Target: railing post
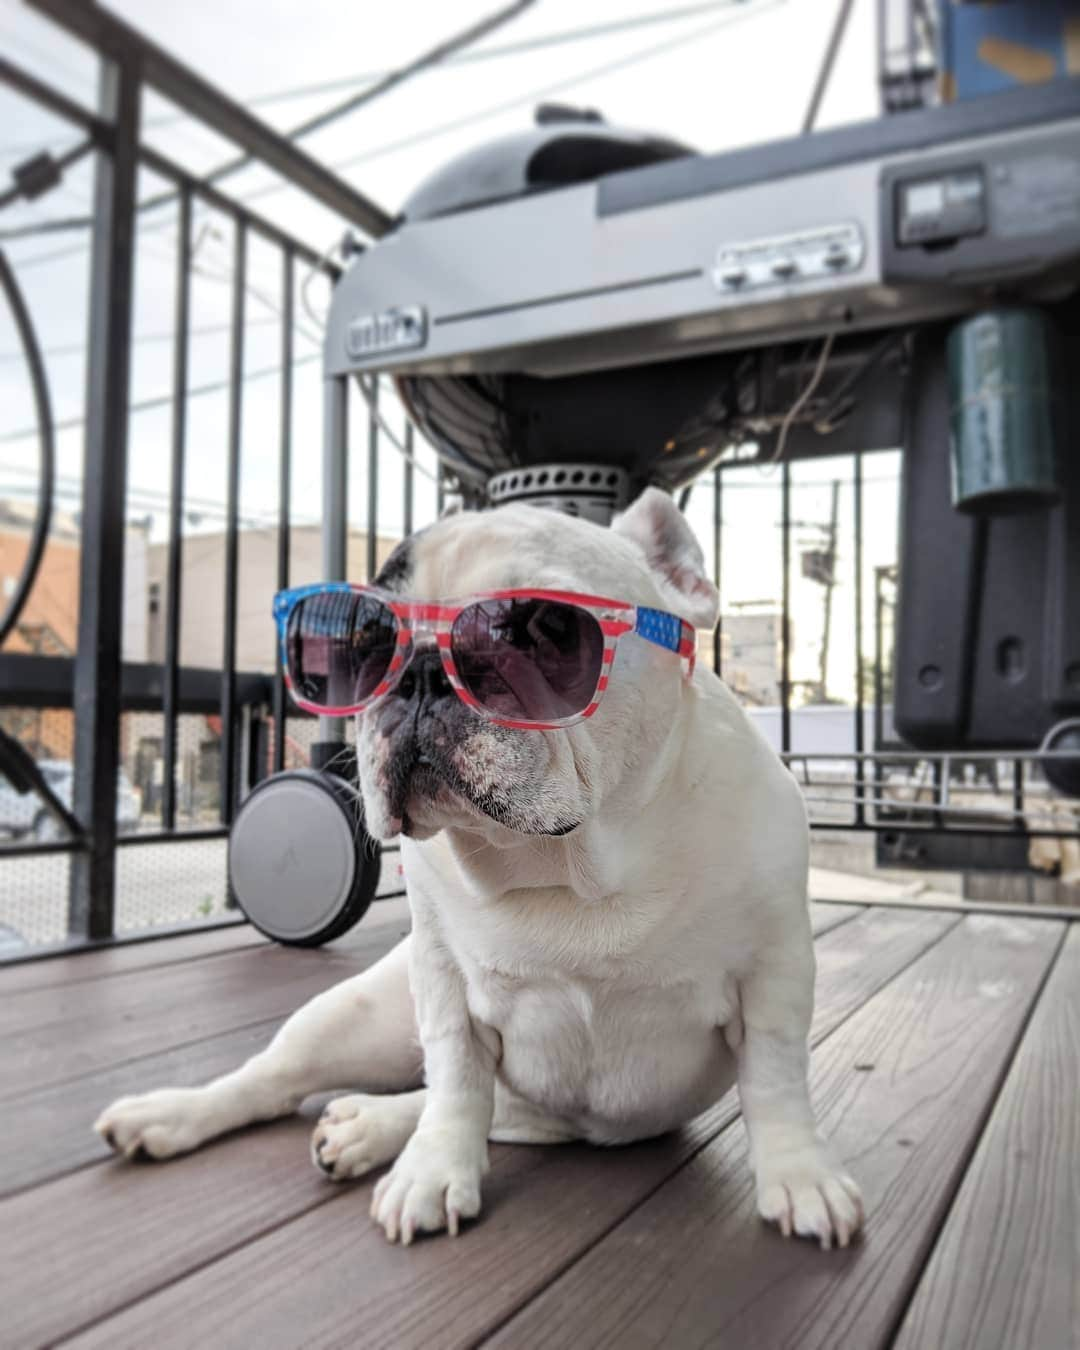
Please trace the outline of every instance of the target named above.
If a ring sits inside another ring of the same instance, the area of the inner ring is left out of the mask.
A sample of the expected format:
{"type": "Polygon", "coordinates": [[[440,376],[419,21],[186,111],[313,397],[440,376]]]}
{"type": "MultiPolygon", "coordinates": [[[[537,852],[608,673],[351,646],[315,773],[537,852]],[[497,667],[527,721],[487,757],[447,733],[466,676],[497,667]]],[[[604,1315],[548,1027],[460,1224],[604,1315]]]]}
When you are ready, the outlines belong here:
{"type": "Polygon", "coordinates": [[[230,351],[226,507],[224,620],[225,625],[221,698],[220,820],[223,825],[231,825],[238,801],[237,776],[236,675],[238,599],[240,459],[242,444],[242,423],[247,245],[246,221],[238,218],[235,222],[230,351]]]}
{"type": "MultiPolygon", "coordinates": [[[[348,511],[348,385],[344,377],[330,376],[324,382],[324,409],[322,560],[324,580],[347,580],[348,511]]],[[[319,739],[312,747],[312,766],[318,768],[325,766],[340,750],[345,738],[344,718],[319,717],[319,739]]]]}
{"type": "MultiPolygon", "coordinates": [[[[293,249],[285,248],[282,254],[281,398],[280,415],[278,528],[277,537],[277,590],[284,590],[289,586],[290,563],[290,509],[292,461],[291,450],[293,410],[293,350],[295,263],[293,249]]],[[[273,696],[274,739],[273,744],[273,772],[284,770],[287,708],[280,645],[275,642],[275,674],[273,696]]]]}
{"type": "Polygon", "coordinates": [[[378,479],[379,457],[379,423],[377,414],[379,389],[378,378],[372,380],[371,401],[368,407],[368,489],[366,539],[366,580],[372,583],[378,571],[378,479]]]}
{"type": "Polygon", "coordinates": [[[862,757],[865,751],[865,700],[863,682],[863,486],[861,455],[857,453],[853,456],[854,606],[855,677],[856,682],[854,724],[856,803],[856,825],[862,827],[865,822],[865,782],[864,777],[865,763],[862,757]]]}
{"type": "Polygon", "coordinates": [[[717,621],[713,636],[714,671],[718,676],[722,676],[723,603],[722,584],[722,548],[723,544],[722,531],[723,526],[722,503],[722,471],[718,465],[713,472],[713,539],[714,561],[714,583],[720,596],[720,603],[717,621]]]}
{"type": "Polygon", "coordinates": [[[111,151],[96,151],[90,292],[78,634],[74,678],[74,812],[87,831],[86,848],[73,855],[67,925],[72,936],[94,939],[112,936],[114,911],[116,812],[121,696],[124,539],[134,257],[134,232],[140,90],[139,67],[133,57],[101,62],[99,113],[115,128],[111,151]]]}
{"type": "Polygon", "coordinates": [[[176,765],[178,714],[179,654],[181,629],[183,522],[183,503],[185,488],[186,426],[188,373],[188,333],[190,310],[190,279],[192,236],[192,196],[186,185],[180,194],[173,347],[172,455],[170,485],[165,644],[163,679],[163,769],[162,830],[173,831],[176,821],[176,765]]]}
{"type": "Polygon", "coordinates": [[[406,454],[403,479],[403,536],[407,538],[413,533],[414,485],[415,478],[414,469],[414,431],[412,423],[408,421],[405,426],[404,443],[406,454]]]}
{"type": "Polygon", "coordinates": [[[791,546],[790,542],[791,524],[790,502],[791,488],[790,461],[785,459],[782,466],[781,502],[782,559],[781,673],[781,749],[785,754],[791,751],[791,689],[790,574],[791,546]]]}

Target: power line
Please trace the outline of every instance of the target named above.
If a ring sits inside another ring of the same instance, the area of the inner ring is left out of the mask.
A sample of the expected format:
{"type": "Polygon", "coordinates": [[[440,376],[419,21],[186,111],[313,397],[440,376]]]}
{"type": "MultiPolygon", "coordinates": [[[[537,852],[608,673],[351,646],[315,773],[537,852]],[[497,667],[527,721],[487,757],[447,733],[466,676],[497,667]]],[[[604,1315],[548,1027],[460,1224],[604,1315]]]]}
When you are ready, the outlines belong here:
{"type": "MultiPolygon", "coordinates": [[[[168,510],[169,502],[167,495],[149,490],[129,490],[125,508],[129,517],[142,514],[163,514],[168,510]]],[[[226,520],[228,513],[223,503],[198,504],[185,496],[183,504],[185,516],[190,524],[200,524],[204,521],[226,520]]],[[[245,529],[273,531],[278,521],[277,507],[268,507],[262,511],[241,513],[238,524],[245,529]]],[[[59,500],[80,502],[82,497],[81,480],[68,480],[56,483],[53,494],[59,500]]],[[[290,529],[314,528],[320,524],[320,517],[290,513],[290,529]]],[[[34,496],[38,489],[16,484],[0,487],[0,497],[34,496]]]]}
{"type": "MultiPolygon", "coordinates": [[[[131,340],[132,346],[160,343],[171,343],[175,337],[174,331],[133,335],[131,340]]],[[[85,342],[43,349],[41,354],[46,357],[61,358],[81,354],[86,350],[85,342]]],[[[232,325],[228,323],[215,324],[188,328],[188,337],[201,337],[230,331],[232,325]]],[[[22,362],[23,356],[20,351],[0,352],[0,363],[13,362],[22,362]]],[[[277,324],[276,318],[249,319],[246,323],[247,327],[259,327],[277,324]]]]}
{"type": "MultiPolygon", "coordinates": [[[[128,413],[133,414],[171,405],[175,397],[170,393],[152,397],[129,404],[128,413]]],[[[191,388],[187,392],[188,399],[222,391],[229,388],[231,380],[225,379],[191,388]]],[[[241,382],[247,383],[281,373],[282,365],[273,365],[245,373],[241,382]]],[[[36,437],[38,432],[36,427],[0,434],[0,443],[11,443],[36,437]]],[[[56,422],[55,430],[59,432],[75,429],[85,424],[85,416],[56,422]]],[[[321,351],[296,359],[293,363],[294,367],[306,365],[321,359],[321,351]]]]}
{"type": "MultiPolygon", "coordinates": [[[[170,500],[167,492],[155,489],[131,487],[127,495],[127,510],[166,511],[170,500]]],[[[187,515],[197,515],[211,518],[224,517],[226,509],[224,502],[209,499],[195,499],[184,494],[184,508],[187,515]]],[[[57,496],[67,499],[78,499],[81,495],[82,479],[71,474],[57,480],[55,490],[57,496]]],[[[0,487],[0,494],[34,495],[37,490],[36,486],[13,483],[0,487]]],[[[248,513],[245,518],[250,522],[277,520],[277,507],[248,513]]],[[[17,466],[5,466],[6,472],[21,472],[17,466]]]]}
{"type": "MultiPolygon", "coordinates": [[[[330,164],[331,170],[341,171],[432,140],[569,89],[588,80],[608,75],[658,57],[757,15],[785,4],[787,0],[730,0],[725,9],[738,4],[739,12],[656,46],[641,49],[627,56],[596,66],[554,83],[534,89],[525,94],[427,130],[330,164]]],[[[289,183],[272,183],[241,196],[240,201],[249,202],[289,189],[289,183]]]]}
{"type": "MultiPolygon", "coordinates": [[[[705,0],[699,3],[650,11],[603,23],[541,34],[534,37],[479,50],[466,50],[449,55],[441,64],[455,66],[501,59],[564,45],[618,35],[636,29],[676,22],[702,14],[751,2],[751,0],[705,0]]],[[[255,108],[312,97],[321,94],[354,90],[358,92],[386,78],[394,72],[387,68],[251,95],[243,100],[246,107],[255,108]]],[[[169,114],[146,120],[147,128],[163,128],[192,120],[188,114],[169,114]]],[[[39,148],[38,143],[25,142],[0,148],[0,154],[23,154],[39,148]]]]}
{"type": "MultiPolygon", "coordinates": [[[[424,52],[412,61],[388,73],[374,84],[311,117],[282,134],[285,140],[295,142],[357,110],[405,83],[416,75],[441,63],[444,59],[506,24],[534,4],[536,0],[513,0],[509,4],[424,52]]],[[[259,160],[251,152],[245,152],[201,175],[203,184],[213,185],[259,160]]],[[[84,227],[93,222],[86,220],[45,221],[39,227],[27,226],[22,228],[21,235],[84,227]]],[[[141,213],[175,200],[179,194],[176,188],[170,188],[138,203],[136,209],[141,213]]],[[[16,188],[7,194],[10,200],[19,195],[16,188]]]]}
{"type": "MultiPolygon", "coordinates": [[[[529,93],[384,145],[330,165],[336,171],[356,166],[427,142],[480,123],[554,94],[563,92],[582,82],[624,69],[676,49],[753,16],[784,5],[787,0],[712,0],[712,4],[688,6],[668,12],[671,18],[687,17],[702,11],[717,9],[730,10],[736,8],[743,12],[725,15],[720,21],[701,27],[658,46],[640,50],[625,57],[593,67],[553,84],[533,89],[529,93]]],[[[24,269],[84,253],[88,245],[82,243],[70,248],[37,255],[20,261],[19,266],[24,269]]],[[[250,202],[289,189],[289,183],[272,183],[248,193],[238,195],[237,201],[250,202]]],[[[660,22],[659,16],[647,16],[650,22],[660,22]]],[[[633,21],[624,21],[627,27],[633,26],[633,21]]]]}
{"type": "MultiPolygon", "coordinates": [[[[221,237],[205,222],[196,239],[189,264],[192,274],[219,284],[228,285],[233,281],[229,270],[213,271],[196,261],[204,236],[221,237]]],[[[163,247],[157,247],[158,240],[145,238],[146,229],[137,239],[136,247],[146,247],[157,257],[171,266],[175,263],[176,240],[161,240],[163,247]],[[172,250],[166,254],[165,248],[172,250]]],[[[278,320],[282,315],[281,307],[267,293],[250,281],[246,281],[245,292],[272,312],[278,320]]],[[[294,328],[306,340],[321,348],[322,338],[310,332],[294,320],[294,328]]],[[[229,330],[230,325],[224,324],[219,326],[206,326],[201,329],[188,329],[193,334],[229,330]]],[[[248,326],[261,326],[276,320],[247,320],[248,326]]],[[[83,253],[81,244],[74,249],[61,251],[60,256],[69,256],[75,252],[83,253]]],[[[155,337],[132,337],[133,346],[143,341],[159,340],[155,337]]],[[[85,344],[67,348],[66,354],[85,351],[85,344]]],[[[18,359],[18,354],[0,354],[0,361],[18,359]]],[[[60,190],[78,199],[75,193],[67,186],[60,190]]],[[[160,340],[172,340],[172,333],[160,335],[160,340]]],[[[45,355],[57,354],[58,348],[52,351],[46,350],[45,355]]]]}
{"type": "MultiPolygon", "coordinates": [[[[548,48],[616,35],[639,28],[675,22],[709,12],[751,2],[751,0],[705,0],[701,3],[651,11],[604,23],[562,30],[480,50],[469,50],[451,55],[442,64],[449,66],[463,65],[520,55],[548,48]]],[[[264,106],[326,93],[366,87],[386,78],[391,72],[382,70],[294,87],[251,97],[245,101],[249,107],[264,106]]],[[[172,124],[187,119],[174,116],[155,120],[154,125],[172,124]]]]}
{"type": "MultiPolygon", "coordinates": [[[[502,26],[533,5],[536,0],[513,0],[513,2],[425,52],[404,66],[394,70],[373,85],[326,109],[283,133],[284,140],[295,142],[362,107],[403,84],[416,75],[437,65],[453,52],[467,46],[497,28],[502,26]]],[[[202,175],[202,183],[213,184],[258,161],[253,154],[246,152],[202,175]]],[[[138,204],[137,210],[143,212],[175,199],[178,194],[174,188],[138,204]]]]}

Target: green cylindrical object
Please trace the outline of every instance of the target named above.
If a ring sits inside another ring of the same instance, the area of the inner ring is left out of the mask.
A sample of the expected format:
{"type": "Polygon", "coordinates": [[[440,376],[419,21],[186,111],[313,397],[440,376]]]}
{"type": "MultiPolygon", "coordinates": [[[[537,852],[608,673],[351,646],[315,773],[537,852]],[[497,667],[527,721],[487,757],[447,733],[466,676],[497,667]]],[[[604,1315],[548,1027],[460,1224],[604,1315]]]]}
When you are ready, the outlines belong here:
{"type": "Polygon", "coordinates": [[[1057,383],[1059,367],[1058,336],[1048,316],[1035,308],[988,310],[953,327],[947,341],[953,505],[959,510],[975,513],[1003,513],[1049,505],[1059,498],[1057,465],[1061,420],[1057,383]]]}

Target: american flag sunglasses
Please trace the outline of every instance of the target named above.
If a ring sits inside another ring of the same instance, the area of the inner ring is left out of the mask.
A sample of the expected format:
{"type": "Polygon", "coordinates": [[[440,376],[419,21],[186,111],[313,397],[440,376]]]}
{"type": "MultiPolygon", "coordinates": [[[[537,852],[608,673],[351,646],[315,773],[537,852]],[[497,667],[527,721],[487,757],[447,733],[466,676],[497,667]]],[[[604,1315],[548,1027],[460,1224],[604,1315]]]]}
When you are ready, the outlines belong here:
{"type": "Polygon", "coordinates": [[[362,712],[396,687],[423,639],[434,639],[448,683],[463,703],[495,724],[522,729],[553,730],[574,725],[596,713],[607,687],[618,641],[630,632],[681,657],[685,678],[692,676],[697,645],[693,626],[673,614],[602,597],[553,590],[519,589],[495,591],[441,603],[418,602],[374,587],[341,582],[310,585],[281,592],[273,599],[286,685],[298,706],[321,715],[344,716],[362,712]]]}

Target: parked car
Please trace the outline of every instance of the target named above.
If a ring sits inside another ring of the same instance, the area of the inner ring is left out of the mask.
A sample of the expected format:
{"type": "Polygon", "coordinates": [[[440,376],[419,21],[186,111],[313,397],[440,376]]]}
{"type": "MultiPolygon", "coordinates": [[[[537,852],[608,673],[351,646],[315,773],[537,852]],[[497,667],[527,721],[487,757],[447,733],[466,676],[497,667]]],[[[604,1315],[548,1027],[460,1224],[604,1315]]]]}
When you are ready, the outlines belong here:
{"type": "Polygon", "coordinates": [[[30,945],[24,936],[15,929],[6,924],[0,923],[0,960],[9,960],[20,956],[27,952],[30,945]]]}
{"type": "MultiPolygon", "coordinates": [[[[31,836],[40,841],[62,838],[63,828],[45,806],[36,793],[19,794],[5,778],[0,777],[0,836],[15,838],[31,836]]],[[[117,826],[122,833],[137,829],[141,808],[140,798],[123,768],[118,771],[117,826]]],[[[74,765],[67,760],[43,760],[38,763],[41,772],[60,801],[70,810],[73,798],[74,765]]]]}

